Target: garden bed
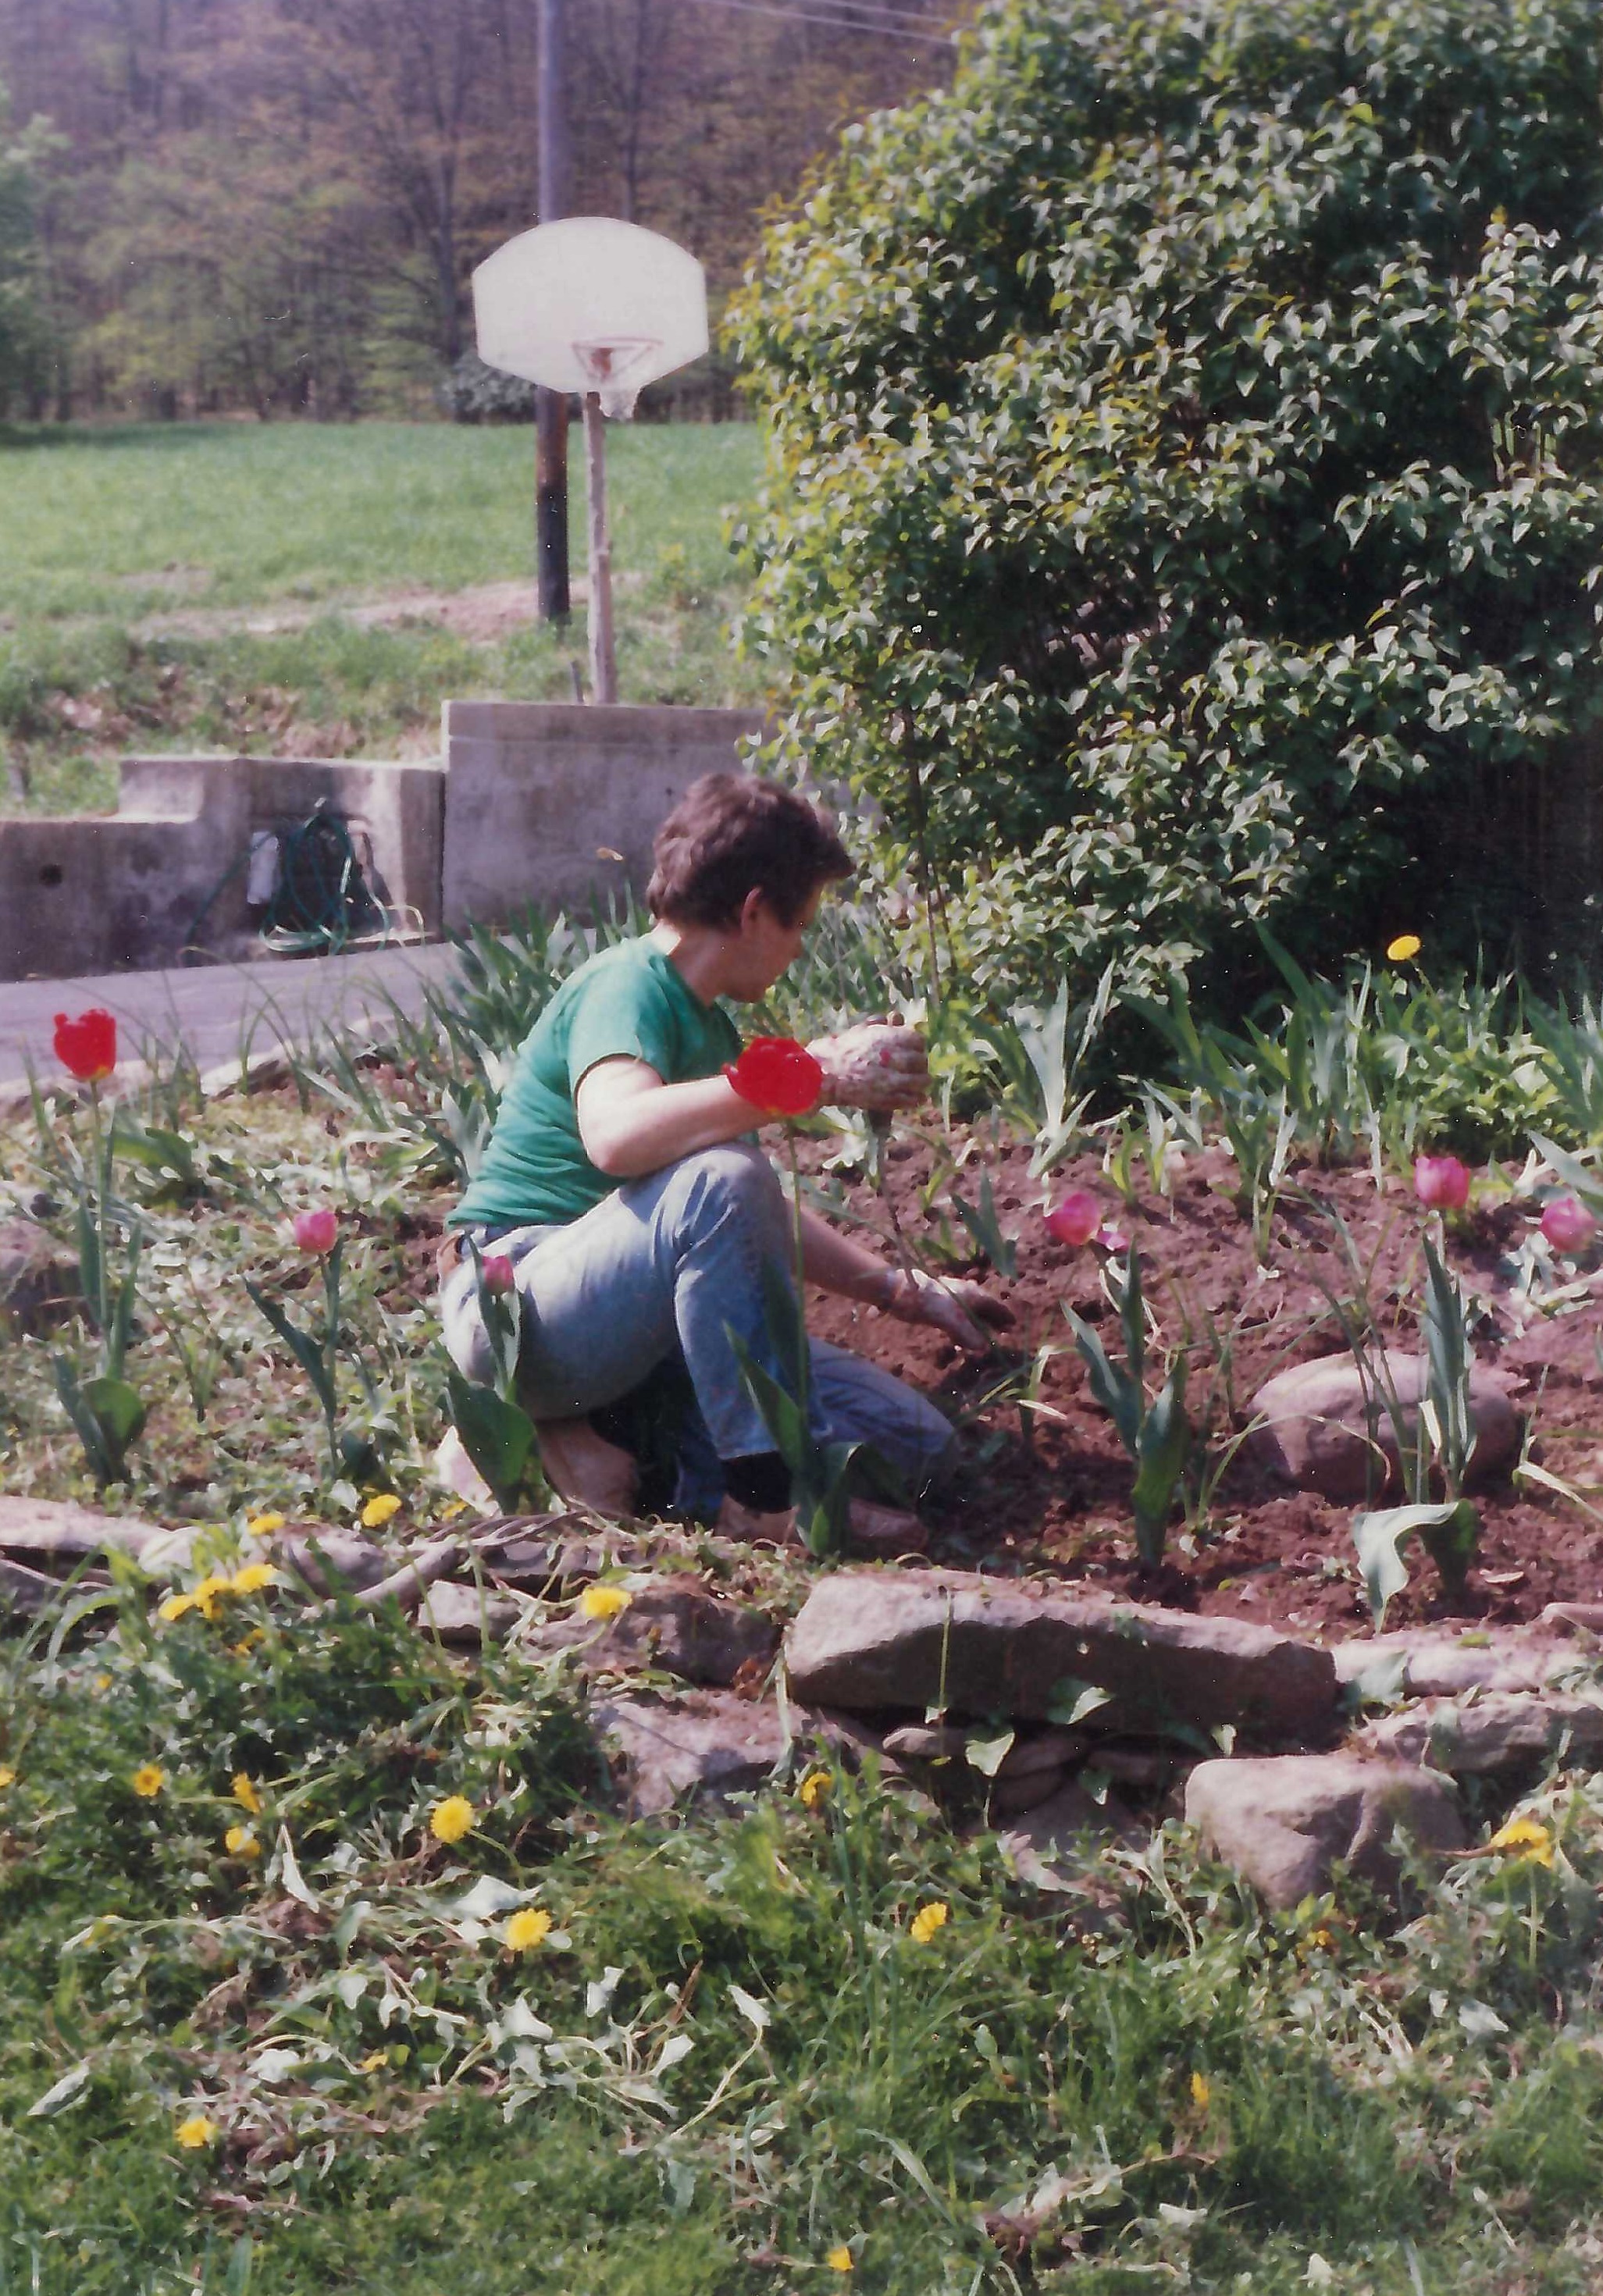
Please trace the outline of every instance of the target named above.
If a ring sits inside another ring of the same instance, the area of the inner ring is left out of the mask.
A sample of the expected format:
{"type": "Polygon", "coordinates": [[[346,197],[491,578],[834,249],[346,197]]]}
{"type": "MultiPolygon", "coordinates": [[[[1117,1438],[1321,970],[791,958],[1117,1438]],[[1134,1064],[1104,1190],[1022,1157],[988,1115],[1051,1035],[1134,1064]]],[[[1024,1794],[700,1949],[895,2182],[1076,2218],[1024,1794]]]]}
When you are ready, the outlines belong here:
{"type": "MultiPolygon", "coordinates": [[[[1028,1148],[974,1144],[957,1186],[971,1201],[988,1169],[1003,1229],[1017,1241],[1017,1275],[1005,1283],[977,1252],[953,1264],[1014,1306],[1015,1345],[978,1363],[963,1361],[943,1335],[820,1297],[809,1310],[814,1332],[856,1348],[967,1417],[971,1470],[950,1501],[933,1511],[941,1548],[1197,1609],[1341,1637],[1369,1629],[1350,1529],[1354,1510],[1286,1487],[1243,1446],[1225,1472],[1204,1521],[1172,1530],[1163,1571],[1143,1573],[1133,1553],[1129,1467],[1112,1424],[1091,1398],[1063,1306],[1113,1332],[1097,1251],[1058,1244],[1042,1224],[1043,1182],[1028,1177],[1028,1148]],[[1042,1348],[1049,1349],[1032,1411],[984,1398],[1042,1348]]],[[[1170,1342],[1189,1337],[1194,1415],[1211,1401],[1216,1445],[1244,1427],[1259,1384],[1291,1364],[1344,1351],[1342,1333],[1320,1285],[1350,1295],[1353,1283],[1335,1214],[1369,1279],[1376,1324],[1392,1345],[1416,1346],[1425,1217],[1405,1182],[1388,1177],[1379,1193],[1369,1170],[1300,1168],[1280,1195],[1266,1262],[1256,1259],[1251,1225],[1230,1200],[1236,1169],[1225,1154],[1171,1158],[1171,1193],[1122,1201],[1093,1157],[1064,1164],[1048,1183],[1053,1201],[1081,1186],[1101,1193],[1111,1221],[1135,1242],[1147,1274],[1147,1293],[1170,1342]]],[[[1596,1401],[1600,1308],[1596,1292],[1545,1314],[1521,1295],[1510,1262],[1534,1221],[1499,1174],[1497,1193],[1447,1233],[1447,1260],[1470,1296],[1479,1357],[1501,1373],[1526,1423],[1526,1456],[1567,1480],[1595,1481],[1603,1438],[1596,1401]]],[[[1388,1612],[1388,1626],[1461,1615],[1468,1623],[1534,1620],[1549,1602],[1596,1599],[1603,1585],[1603,1524],[1562,1497],[1507,1478],[1477,1493],[1482,1550],[1464,1597],[1453,1604],[1422,1559],[1388,1612]]],[[[917,1254],[965,1234],[943,1187],[924,1209],[936,1150],[922,1140],[892,1143],[886,1176],[903,1232],[917,1254]]],[[[874,1188],[857,1179],[844,1188],[851,1210],[884,1231],[886,1213],[874,1188]]]]}

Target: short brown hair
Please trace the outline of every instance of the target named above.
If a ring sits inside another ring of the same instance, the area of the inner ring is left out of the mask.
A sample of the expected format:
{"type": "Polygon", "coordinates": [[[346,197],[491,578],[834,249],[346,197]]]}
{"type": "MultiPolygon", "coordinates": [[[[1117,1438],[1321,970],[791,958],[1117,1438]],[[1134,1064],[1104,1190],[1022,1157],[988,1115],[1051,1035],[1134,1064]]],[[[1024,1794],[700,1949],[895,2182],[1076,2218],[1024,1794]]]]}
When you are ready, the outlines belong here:
{"type": "Polygon", "coordinates": [[[851,875],[851,862],[832,824],[820,809],[773,782],[728,771],[700,776],[665,820],[654,842],[654,866],[645,896],[654,915],[677,922],[720,925],[734,920],[752,891],[759,891],[783,924],[794,924],[819,885],[851,875]]]}

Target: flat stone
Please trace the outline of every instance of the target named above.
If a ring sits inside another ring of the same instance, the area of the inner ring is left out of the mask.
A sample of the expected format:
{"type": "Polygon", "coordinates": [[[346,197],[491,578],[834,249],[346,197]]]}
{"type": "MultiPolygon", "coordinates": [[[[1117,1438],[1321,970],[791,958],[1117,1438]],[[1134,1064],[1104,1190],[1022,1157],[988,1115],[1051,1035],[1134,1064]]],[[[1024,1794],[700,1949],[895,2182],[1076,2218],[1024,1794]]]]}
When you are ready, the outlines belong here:
{"type": "MultiPolygon", "coordinates": [[[[0,1620],[7,1615],[37,1617],[61,1603],[67,1590],[62,1579],[0,1556],[0,1620]]],[[[71,1595],[106,1588],[111,1583],[107,1573],[84,1568],[71,1579],[71,1595]]]]}
{"type": "Polygon", "coordinates": [[[1128,1809],[1110,1792],[1100,1803],[1072,1779],[1062,1784],[1052,1795],[998,1833],[999,1845],[1020,1879],[1034,1887],[1051,1891],[1073,1890],[1076,1886],[1073,1874],[1073,1863],[1093,1856],[1111,1840],[1131,1841],[1140,1839],[1142,1831],[1128,1809]]]}
{"type": "Polygon", "coordinates": [[[69,1566],[114,1550],[137,1559],[151,1540],[168,1535],[160,1525],[43,1498],[0,1496],[0,1551],[28,1557],[31,1563],[58,1562],[69,1566]]]}
{"type": "Polygon", "coordinates": [[[1198,1831],[1204,1848],[1227,1864],[1277,1908],[1286,1909],[1328,1889],[1337,1865],[1385,1890],[1394,1888],[1400,1868],[1393,1838],[1400,1831],[1427,1851],[1455,1851],[1466,1846],[1467,1837],[1451,1783],[1427,1768],[1344,1753],[1204,1762],[1192,1771],[1186,1788],[1185,1817],[1198,1831]]]}
{"type": "Polygon", "coordinates": [[[432,1632],[446,1644],[472,1648],[505,1640],[517,1624],[522,1608],[517,1601],[470,1583],[441,1579],[427,1588],[415,1613],[417,1625],[425,1633],[432,1632]]]}
{"type": "Polygon", "coordinates": [[[1603,1636],[1603,1603],[1582,1602],[1551,1602],[1541,1611],[1539,1624],[1556,1633],[1583,1634],[1603,1636]]]}
{"type": "Polygon", "coordinates": [[[1469,1691],[1538,1693],[1555,1678],[1574,1673],[1578,1660],[1574,1648],[1549,1636],[1503,1629],[1467,1636],[1405,1630],[1336,1644],[1330,1652],[1343,1687],[1369,1680],[1384,1685],[1392,1697],[1456,1696],[1469,1691]]]}
{"type": "Polygon", "coordinates": [[[661,1816],[683,1798],[727,1795],[755,1789],[769,1775],[785,1751],[787,1742],[777,1703],[740,1699],[728,1692],[693,1691],[672,1702],[623,1696],[596,1702],[590,1710],[593,1726],[620,1755],[621,1795],[629,1816],[661,1816]]]}
{"type": "Polygon", "coordinates": [[[1301,1742],[1325,1732],[1333,1721],[1337,1681],[1329,1652],[1254,1624],[1052,1591],[974,1574],[917,1570],[892,1573],[840,1571],[818,1583],[788,1633],[785,1655],[793,1691],[802,1699],[860,1710],[941,1706],[957,1714],[1048,1721],[1068,1685],[1095,1685],[1111,1696],[1083,1725],[1090,1734],[1129,1734],[1177,1721],[1204,1728],[1227,1722],[1274,1740],[1301,1742]]]}
{"type": "Polygon", "coordinates": [[[35,1222],[25,1218],[0,1221],[0,1316],[25,1332],[34,1334],[50,1330],[71,1316],[82,1301],[80,1274],[76,1258],[35,1222]]]}
{"type": "MultiPolygon", "coordinates": [[[[1259,1458],[1290,1482],[1338,1504],[1360,1504],[1371,1491],[1377,1500],[1398,1481],[1398,1436],[1384,1396],[1374,1393],[1349,1354],[1289,1367],[1267,1382],[1252,1398],[1250,1417],[1262,1422],[1248,1440],[1259,1458]]],[[[1478,1363],[1470,1374],[1470,1395],[1476,1437],[1467,1481],[1481,1485],[1505,1472],[1518,1453],[1519,1419],[1497,1374],[1478,1363]]],[[[1417,1437],[1419,1398],[1429,1388],[1426,1358],[1400,1350],[1386,1350],[1385,1358],[1409,1442],[1417,1437]]]]}
{"type": "Polygon", "coordinates": [[[1463,1702],[1434,1699],[1370,1723],[1354,1738],[1353,1744],[1395,1759],[1425,1764],[1451,1775],[1491,1775],[1534,1768],[1557,1756],[1566,1766],[1591,1768],[1603,1766],[1603,1704],[1584,1698],[1552,1693],[1539,1695],[1493,1692],[1476,1693],[1463,1702]]]}
{"type": "MultiPolygon", "coordinates": [[[[212,1526],[172,1527],[45,1499],[0,1497],[0,1552],[28,1560],[29,1566],[60,1570],[114,1552],[125,1554],[154,1578],[192,1568],[198,1545],[216,1538],[212,1526]]],[[[357,1592],[379,1581],[392,1562],[379,1545],[350,1530],[309,1526],[242,1541],[242,1554],[275,1560],[295,1570],[318,1593],[332,1593],[331,1570],[357,1592]]]]}
{"type": "Polygon", "coordinates": [[[1066,1766],[1060,1763],[1050,1768],[1033,1769],[1007,1777],[999,1773],[991,1784],[987,1802],[994,1821],[999,1822],[1017,1817],[1052,1800],[1070,1781],[1066,1766]]]}
{"type": "Polygon", "coordinates": [[[530,1647],[546,1652],[577,1646],[582,1669],[589,1673],[657,1669],[699,1685],[727,1687],[760,1668],[765,1673],[779,1645],[779,1629],[760,1612],[719,1598],[680,1573],[631,1588],[629,1605],[602,1627],[577,1613],[548,1623],[530,1638],[530,1647]]]}

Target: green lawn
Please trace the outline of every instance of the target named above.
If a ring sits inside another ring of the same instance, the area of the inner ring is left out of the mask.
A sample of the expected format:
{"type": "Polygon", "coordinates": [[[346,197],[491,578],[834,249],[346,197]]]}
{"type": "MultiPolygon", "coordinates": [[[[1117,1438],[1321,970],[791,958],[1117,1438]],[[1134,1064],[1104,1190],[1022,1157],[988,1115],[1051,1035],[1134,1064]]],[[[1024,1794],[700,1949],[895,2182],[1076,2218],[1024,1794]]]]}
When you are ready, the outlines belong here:
{"type": "MultiPolygon", "coordinates": [[[[446,425],[277,426],[231,423],[0,431],[0,806],[56,812],[114,803],[116,756],[130,750],[231,748],[358,755],[427,747],[445,694],[563,698],[572,693],[571,662],[584,660],[583,609],[565,633],[533,627],[481,642],[421,621],[402,627],[363,627],[344,609],[402,591],[446,591],[532,576],[532,431],[526,428],[469,429],[446,425]],[[304,628],[259,635],[232,619],[252,609],[327,609],[304,628]],[[152,630],[151,618],[195,618],[152,630]]],[[[715,703],[755,698],[753,674],[734,657],[728,631],[744,582],[725,538],[726,520],[751,499],[761,444],[754,426],[610,426],[609,482],[618,593],[620,685],[624,700],[715,703]]],[[[585,569],[584,467],[574,431],[571,546],[574,575],[585,569]]]]}

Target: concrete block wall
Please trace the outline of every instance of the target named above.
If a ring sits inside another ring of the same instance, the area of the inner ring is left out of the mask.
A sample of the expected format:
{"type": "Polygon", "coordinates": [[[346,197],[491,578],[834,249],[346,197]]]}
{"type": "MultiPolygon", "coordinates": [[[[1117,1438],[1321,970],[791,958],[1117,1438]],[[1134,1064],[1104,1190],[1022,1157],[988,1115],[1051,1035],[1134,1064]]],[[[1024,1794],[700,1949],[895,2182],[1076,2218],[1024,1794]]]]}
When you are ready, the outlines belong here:
{"type": "Polygon", "coordinates": [[[644,891],[655,831],[678,798],[701,774],[740,767],[743,742],[765,730],[761,712],[721,709],[447,701],[442,733],[448,789],[441,912],[446,929],[506,924],[531,902],[588,914],[597,898],[627,886],[644,891]]]}
{"type": "Polygon", "coordinates": [[[246,907],[244,868],[228,873],[248,851],[253,833],[306,820],[321,799],[349,821],[364,862],[371,847],[375,890],[389,905],[416,912],[413,922],[426,932],[439,931],[443,814],[440,762],[325,761],[260,758],[158,756],[124,760],[118,812],[115,816],[0,819],[0,980],[92,974],[178,964],[203,906],[215,893],[195,938],[215,956],[236,959],[258,953],[254,914],[246,907]]]}

